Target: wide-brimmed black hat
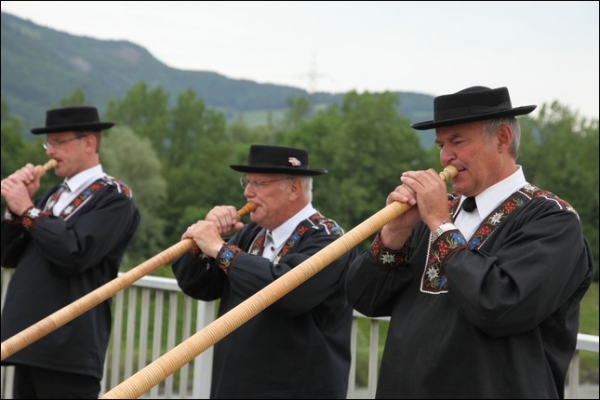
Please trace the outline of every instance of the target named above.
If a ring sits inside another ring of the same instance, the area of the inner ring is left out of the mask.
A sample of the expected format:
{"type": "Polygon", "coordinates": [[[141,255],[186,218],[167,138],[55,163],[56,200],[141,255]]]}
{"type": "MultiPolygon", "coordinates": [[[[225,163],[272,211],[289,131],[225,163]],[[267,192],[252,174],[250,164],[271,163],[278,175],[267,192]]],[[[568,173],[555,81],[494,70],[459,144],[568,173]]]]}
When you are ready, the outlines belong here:
{"type": "Polygon", "coordinates": [[[54,109],[46,111],[46,127],[30,129],[32,134],[42,134],[75,131],[99,131],[110,128],[115,124],[112,122],[100,122],[97,108],[89,106],[72,106],[68,107],[54,109]]]}
{"type": "Polygon", "coordinates": [[[309,166],[308,151],[304,149],[293,148],[289,147],[264,145],[251,145],[248,158],[248,165],[230,165],[231,168],[237,171],[244,172],[284,174],[310,176],[326,174],[328,170],[322,169],[311,169],[309,166]]]}
{"type": "Polygon", "coordinates": [[[527,114],[533,111],[537,106],[532,105],[513,108],[512,106],[508,89],[504,87],[493,89],[481,86],[473,86],[453,94],[439,96],[434,99],[434,120],[417,123],[411,125],[414,129],[423,130],[469,122],[512,116],[527,114]]]}

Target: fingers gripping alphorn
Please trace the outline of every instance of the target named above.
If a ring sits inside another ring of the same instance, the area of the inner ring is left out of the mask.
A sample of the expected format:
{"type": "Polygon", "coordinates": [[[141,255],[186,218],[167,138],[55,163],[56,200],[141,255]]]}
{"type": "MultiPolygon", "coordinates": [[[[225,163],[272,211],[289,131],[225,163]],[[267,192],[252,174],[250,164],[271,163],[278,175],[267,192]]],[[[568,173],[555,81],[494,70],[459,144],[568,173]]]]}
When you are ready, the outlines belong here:
{"type": "MultiPolygon", "coordinates": [[[[397,202],[393,202],[291,270],[225,314],[220,317],[192,336],[103,395],[102,398],[122,399],[127,398],[133,399],[139,397],[182,367],[218,341],[298,286],[387,224],[410,208],[410,204],[397,202]]],[[[457,170],[452,166],[448,166],[439,175],[445,181],[457,175],[457,170]]]]}
{"type": "MultiPolygon", "coordinates": [[[[194,243],[193,239],[186,238],[109,282],[59,310],[1,343],[1,360],[3,360],[37,340],[57,329],[97,305],[108,299],[119,291],[129,286],[136,281],[182,254],[192,249],[194,243]]],[[[249,202],[237,212],[238,218],[255,210],[256,204],[249,202]]]]}

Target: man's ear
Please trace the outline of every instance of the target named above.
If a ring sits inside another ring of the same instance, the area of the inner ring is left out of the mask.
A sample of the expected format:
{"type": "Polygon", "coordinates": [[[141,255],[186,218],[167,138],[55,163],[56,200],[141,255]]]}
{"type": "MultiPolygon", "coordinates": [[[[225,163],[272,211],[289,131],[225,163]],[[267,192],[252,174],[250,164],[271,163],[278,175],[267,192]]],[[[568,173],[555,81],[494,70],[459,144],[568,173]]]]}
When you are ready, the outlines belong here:
{"type": "Polygon", "coordinates": [[[289,180],[291,182],[289,186],[290,190],[289,192],[289,196],[291,200],[294,200],[301,196],[303,188],[302,187],[302,179],[293,178],[289,180]]]}
{"type": "Polygon", "coordinates": [[[497,133],[498,147],[498,152],[504,152],[508,151],[512,142],[513,138],[513,134],[511,128],[506,124],[502,124],[499,128],[497,133]]]}

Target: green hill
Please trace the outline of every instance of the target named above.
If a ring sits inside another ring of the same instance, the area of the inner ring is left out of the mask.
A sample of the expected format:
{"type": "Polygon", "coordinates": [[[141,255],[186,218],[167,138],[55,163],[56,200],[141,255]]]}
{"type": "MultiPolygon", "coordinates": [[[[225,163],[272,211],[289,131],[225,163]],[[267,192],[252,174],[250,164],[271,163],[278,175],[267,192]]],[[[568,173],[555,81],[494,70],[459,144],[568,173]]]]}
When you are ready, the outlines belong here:
{"type": "MultiPolygon", "coordinates": [[[[253,125],[267,121],[267,114],[276,117],[287,109],[287,98],[310,97],[311,103],[317,105],[340,104],[344,94],[319,92],[310,94],[301,88],[271,84],[262,84],[247,80],[231,79],[216,72],[179,70],[167,66],[154,58],[148,50],[136,44],[126,41],[99,40],[81,36],[75,36],[35,24],[2,11],[1,16],[1,96],[7,102],[10,113],[20,118],[26,127],[44,125],[44,111],[79,88],[83,89],[87,99],[103,112],[110,98],[122,98],[134,84],[144,81],[152,87],[159,86],[169,94],[173,102],[179,93],[190,88],[211,108],[221,111],[228,120],[240,118],[253,125]]],[[[432,96],[408,92],[398,92],[400,102],[398,111],[412,122],[422,121],[431,118],[432,96]]],[[[426,147],[431,144],[433,134],[423,136],[426,147]]]]}

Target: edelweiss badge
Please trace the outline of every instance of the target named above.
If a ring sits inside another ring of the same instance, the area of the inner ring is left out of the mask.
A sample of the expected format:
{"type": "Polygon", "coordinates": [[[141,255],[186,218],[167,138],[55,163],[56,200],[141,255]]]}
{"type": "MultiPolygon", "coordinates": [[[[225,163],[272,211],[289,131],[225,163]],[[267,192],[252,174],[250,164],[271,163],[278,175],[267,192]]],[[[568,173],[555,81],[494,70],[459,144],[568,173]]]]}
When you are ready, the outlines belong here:
{"type": "Polygon", "coordinates": [[[295,167],[300,166],[301,166],[301,162],[296,158],[294,157],[290,157],[289,156],[288,161],[291,165],[295,167]]]}

